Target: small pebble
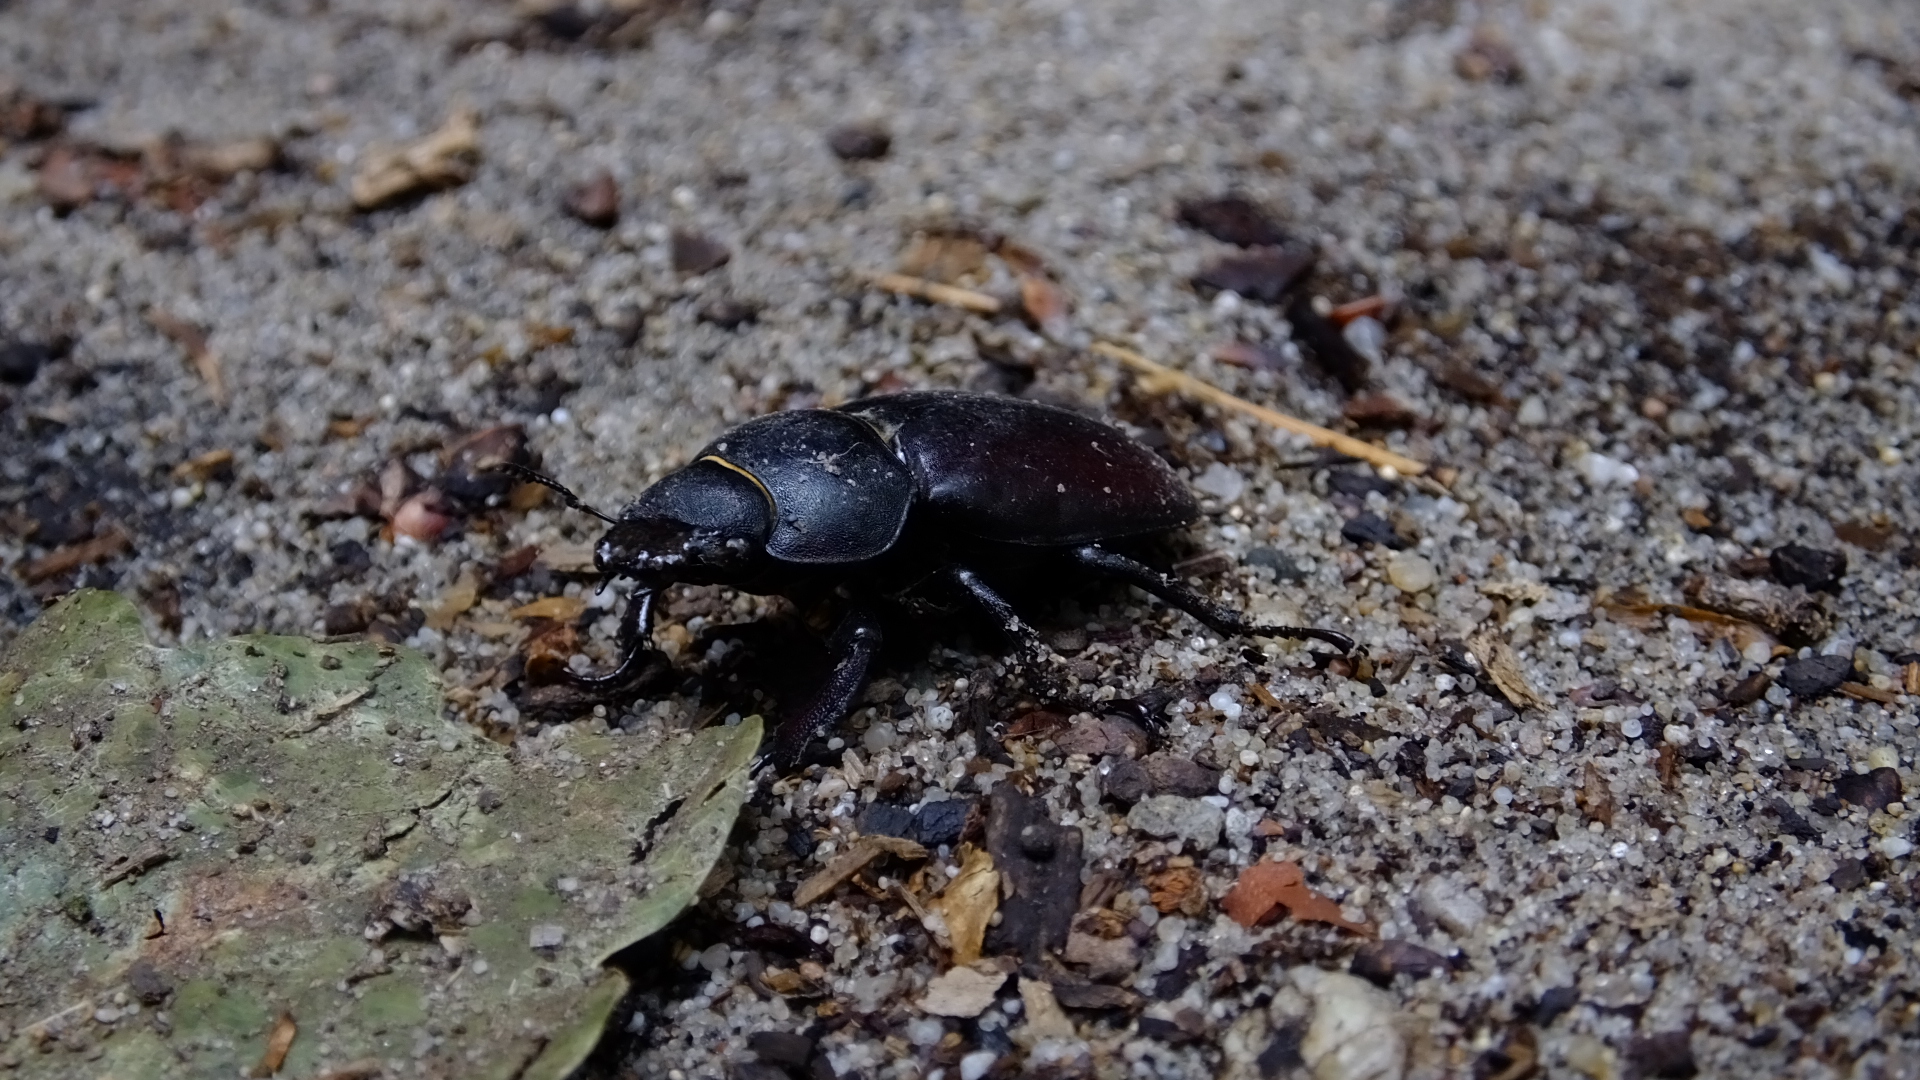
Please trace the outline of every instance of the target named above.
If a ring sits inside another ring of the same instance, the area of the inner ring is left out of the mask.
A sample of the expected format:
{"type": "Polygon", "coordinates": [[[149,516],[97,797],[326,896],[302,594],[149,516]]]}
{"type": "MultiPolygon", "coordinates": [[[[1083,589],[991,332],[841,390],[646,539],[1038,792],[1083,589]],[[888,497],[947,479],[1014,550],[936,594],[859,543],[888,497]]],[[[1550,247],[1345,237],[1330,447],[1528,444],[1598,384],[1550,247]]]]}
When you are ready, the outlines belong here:
{"type": "Polygon", "coordinates": [[[1408,551],[1395,553],[1388,561],[1387,571],[1390,582],[1405,593],[1414,594],[1423,592],[1433,587],[1438,582],[1438,574],[1432,562],[1421,555],[1408,551]]]}
{"type": "Polygon", "coordinates": [[[1191,486],[1202,494],[1215,498],[1224,503],[1230,503],[1239,499],[1246,489],[1246,480],[1240,472],[1221,462],[1215,462],[1191,481],[1191,486]]]}
{"type": "Polygon", "coordinates": [[[962,1080],[982,1080],[997,1061],[999,1056],[991,1050],[979,1050],[968,1054],[961,1058],[959,1065],[959,1074],[962,1080]]]}

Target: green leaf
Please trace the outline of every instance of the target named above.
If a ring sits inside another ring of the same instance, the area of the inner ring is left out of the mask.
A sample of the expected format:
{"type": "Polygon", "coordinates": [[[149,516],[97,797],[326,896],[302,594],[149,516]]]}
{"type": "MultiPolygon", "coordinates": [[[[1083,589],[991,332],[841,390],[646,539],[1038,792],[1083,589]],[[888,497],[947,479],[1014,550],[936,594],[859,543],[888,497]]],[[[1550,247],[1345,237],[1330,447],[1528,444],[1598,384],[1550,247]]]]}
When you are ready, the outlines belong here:
{"type": "Polygon", "coordinates": [[[443,718],[436,674],[418,654],[382,645],[257,636],[167,651],[148,644],[133,606],[114,593],[76,592],[19,636],[0,667],[0,1062],[34,1077],[236,1077],[259,1065],[276,1022],[287,1015],[298,1029],[281,1072],[306,1077],[356,1063],[381,1063],[387,1074],[564,1078],[589,1054],[628,985],[604,960],[661,928],[696,898],[744,801],[760,720],[657,740],[574,734],[510,752],[443,718]]]}

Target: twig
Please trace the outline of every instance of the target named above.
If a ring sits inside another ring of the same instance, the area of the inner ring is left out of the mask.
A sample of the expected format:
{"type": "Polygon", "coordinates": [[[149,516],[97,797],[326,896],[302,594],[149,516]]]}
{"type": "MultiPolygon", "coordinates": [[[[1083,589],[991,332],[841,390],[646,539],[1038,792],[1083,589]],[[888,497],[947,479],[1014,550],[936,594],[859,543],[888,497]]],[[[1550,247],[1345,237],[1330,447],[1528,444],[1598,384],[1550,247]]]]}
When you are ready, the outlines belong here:
{"type": "Polygon", "coordinates": [[[983,314],[991,315],[1000,313],[1002,306],[999,300],[987,294],[929,280],[891,272],[879,272],[865,275],[870,282],[884,291],[957,307],[983,314]]]}
{"type": "Polygon", "coordinates": [[[1118,361],[1143,375],[1142,384],[1150,393],[1175,389],[1225,408],[1243,413],[1270,425],[1300,435],[1315,445],[1326,447],[1408,477],[1420,476],[1429,469],[1426,464],[1331,430],[1245,400],[1194,376],[1159,364],[1129,349],[1107,342],[1095,342],[1091,351],[1118,361]]]}

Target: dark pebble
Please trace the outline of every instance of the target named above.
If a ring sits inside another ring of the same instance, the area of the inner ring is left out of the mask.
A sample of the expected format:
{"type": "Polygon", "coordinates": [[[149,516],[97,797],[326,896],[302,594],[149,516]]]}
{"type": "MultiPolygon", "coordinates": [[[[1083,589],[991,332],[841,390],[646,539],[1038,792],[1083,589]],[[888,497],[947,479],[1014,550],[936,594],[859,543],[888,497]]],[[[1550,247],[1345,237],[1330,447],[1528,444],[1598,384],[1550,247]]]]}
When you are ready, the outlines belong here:
{"type": "Polygon", "coordinates": [[[129,967],[127,973],[127,983],[132,995],[142,1004],[151,1006],[161,1004],[173,991],[173,982],[149,960],[142,958],[134,961],[129,967]]]}
{"type": "Polygon", "coordinates": [[[17,386],[23,386],[33,381],[39,371],[52,357],[52,350],[46,345],[28,341],[0,341],[0,382],[17,386]]]}
{"type": "Polygon", "coordinates": [[[891,803],[877,802],[868,805],[860,814],[857,820],[857,827],[863,835],[880,835],[910,839],[914,837],[915,814],[906,807],[891,803]]]}
{"type": "Polygon", "coordinates": [[[1101,791],[1108,798],[1123,805],[1130,806],[1147,796],[1151,789],[1152,782],[1144,766],[1135,761],[1121,759],[1109,766],[1100,778],[1101,791]]]}
{"type": "Polygon", "coordinates": [[[361,633],[367,629],[376,613],[365,598],[351,602],[331,605],[324,611],[323,622],[324,632],[329,636],[341,636],[361,633]]]}
{"type": "Polygon", "coordinates": [[[828,134],[827,141],[830,151],[843,160],[872,160],[885,157],[891,150],[891,135],[876,124],[851,124],[836,128],[828,134]]]}
{"type": "Polygon", "coordinates": [[[1057,980],[1053,985],[1055,997],[1063,1007],[1088,1010],[1125,1008],[1137,1001],[1137,996],[1124,988],[1095,983],[1071,983],[1057,980]]]}
{"type": "Polygon", "coordinates": [[[1190,759],[1170,754],[1154,754],[1140,763],[1156,795],[1172,795],[1194,798],[1217,794],[1221,773],[1190,759]]]}
{"type": "Polygon", "coordinates": [[[1304,278],[1315,262],[1314,252],[1301,248],[1266,248],[1223,258],[1205,265],[1193,276],[1192,285],[1203,292],[1231,291],[1247,299],[1276,304],[1304,278]]]}
{"type": "Polygon", "coordinates": [[[372,562],[368,549],[358,541],[348,540],[331,545],[329,552],[334,566],[340,570],[352,574],[360,573],[370,569],[372,562]]]}
{"type": "Polygon", "coordinates": [[[1383,988],[1389,987],[1396,975],[1403,974],[1419,977],[1443,973],[1450,969],[1446,959],[1438,953],[1404,940],[1389,939],[1367,943],[1356,952],[1350,964],[1350,972],[1383,988]]]}
{"type": "Polygon", "coordinates": [[[764,1063],[794,1068],[804,1067],[814,1051],[814,1041],[806,1036],[789,1032],[764,1031],[751,1034],[748,1039],[748,1048],[764,1063]]]}
{"type": "Polygon", "coordinates": [[[967,799],[949,799],[925,804],[914,813],[912,838],[922,845],[931,848],[958,843],[975,802],[967,799]]]}
{"type": "Polygon", "coordinates": [[[1810,590],[1836,591],[1848,565],[1845,553],[1817,549],[1795,544],[1789,544],[1773,550],[1768,558],[1772,575],[1777,582],[1789,586],[1802,585],[1810,590]]]}
{"type": "Polygon", "coordinates": [[[1699,1073],[1691,1049],[1689,1031],[1675,1031],[1657,1034],[1634,1040],[1627,1046],[1627,1056],[1640,1076],[1661,1078],[1661,1080],[1687,1080],[1699,1073]]]}
{"type": "Polygon", "coordinates": [[[670,254],[673,267],[677,272],[694,275],[704,274],[727,263],[730,258],[730,251],[722,244],[701,234],[676,229],[670,236],[670,254]]]}
{"type": "Polygon", "coordinates": [[[1282,1077],[1292,1076],[1305,1065],[1301,1049],[1306,1029],[1298,1023],[1277,1029],[1268,1045],[1257,1057],[1256,1066],[1264,1080],[1278,1080],[1282,1077]]]}
{"type": "Polygon", "coordinates": [[[482,789],[477,798],[477,804],[482,813],[489,814],[499,809],[504,803],[503,797],[491,789],[482,789]]]}
{"type": "Polygon", "coordinates": [[[1547,1027],[1560,1016],[1573,1008],[1579,1002],[1579,994],[1577,988],[1573,986],[1551,988],[1543,992],[1530,1011],[1530,1020],[1536,1027],[1547,1027]]]}
{"type": "Polygon", "coordinates": [[[1370,493],[1392,494],[1396,488],[1395,482],[1383,478],[1370,470],[1352,471],[1341,469],[1328,473],[1328,489],[1337,493],[1363,498],[1370,493]]]}
{"type": "Polygon", "coordinates": [[[1176,215],[1181,223],[1201,231],[1218,240],[1241,247],[1266,247],[1284,245],[1290,238],[1262,207],[1239,195],[1228,195],[1219,198],[1188,200],[1179,204],[1176,215]]]}
{"type": "Polygon", "coordinates": [[[1864,860],[1854,859],[1842,860],[1826,881],[1840,892],[1846,892],[1861,887],[1869,880],[1864,860]]]}
{"type": "Polygon", "coordinates": [[[1795,696],[1814,697],[1832,692],[1849,679],[1853,671],[1853,662],[1850,656],[1834,655],[1820,655],[1789,662],[1779,677],[1780,684],[1795,696]]]}
{"type": "Polygon", "coordinates": [[[1298,292],[1288,305],[1287,316],[1294,340],[1301,346],[1308,359],[1324,373],[1335,379],[1350,394],[1358,391],[1367,384],[1370,372],[1370,362],[1347,341],[1341,327],[1315,309],[1310,297],[1298,292]]]}
{"type": "Polygon", "coordinates": [[[1892,803],[1901,800],[1903,794],[1901,782],[1896,768],[1882,766],[1864,774],[1847,773],[1834,780],[1834,793],[1845,802],[1872,812],[1883,810],[1892,803]]]}
{"type": "Polygon", "coordinates": [[[1761,699],[1772,684],[1772,677],[1763,670],[1759,670],[1737,682],[1725,692],[1724,699],[1725,704],[1737,707],[1748,706],[1761,699]]]}
{"type": "Polygon", "coordinates": [[[731,331],[756,320],[759,310],[755,305],[733,299],[723,299],[714,301],[702,306],[697,313],[698,321],[731,331]]]}
{"type": "Polygon", "coordinates": [[[728,1073],[730,1080],[791,1080],[788,1071],[781,1066],[756,1061],[754,1062],[737,1062],[730,1067],[728,1073]]]}
{"type": "MultiPolygon", "coordinates": [[[[1201,1031],[1189,1031],[1187,1025],[1183,1025],[1175,1020],[1148,1016],[1143,1016],[1137,1022],[1137,1032],[1142,1037],[1157,1040],[1173,1046],[1183,1045],[1196,1041],[1202,1033],[1201,1031]]],[[[1184,1014],[1193,1010],[1183,1010],[1184,1014]]]]}
{"type": "Polygon", "coordinates": [[[1250,565],[1267,568],[1273,571],[1277,579],[1285,581],[1304,581],[1309,575],[1291,557],[1275,548],[1262,546],[1251,549],[1246,558],[1246,562],[1250,565]]]}
{"type": "Polygon", "coordinates": [[[1397,551],[1409,547],[1408,542],[1396,532],[1391,524],[1379,515],[1372,513],[1363,513],[1349,520],[1342,526],[1341,533],[1342,537],[1356,544],[1375,544],[1397,551]]]}
{"type": "Polygon", "coordinates": [[[1819,840],[1820,830],[1783,799],[1775,798],[1769,807],[1780,822],[1781,830],[1797,839],[1809,842],[1819,840]]]}
{"type": "Polygon", "coordinates": [[[563,205],[568,214],[588,225],[604,230],[618,223],[620,195],[618,185],[610,173],[603,170],[568,193],[563,205]]]}

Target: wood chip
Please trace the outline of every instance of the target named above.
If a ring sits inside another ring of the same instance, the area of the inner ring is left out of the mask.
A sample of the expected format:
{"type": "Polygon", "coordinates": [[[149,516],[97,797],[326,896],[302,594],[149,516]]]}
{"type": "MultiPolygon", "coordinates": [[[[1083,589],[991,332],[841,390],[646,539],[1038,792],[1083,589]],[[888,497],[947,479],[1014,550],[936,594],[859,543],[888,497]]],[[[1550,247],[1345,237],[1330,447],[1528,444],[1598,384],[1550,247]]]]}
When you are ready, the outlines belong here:
{"type": "Polygon", "coordinates": [[[1538,582],[1526,581],[1483,582],[1476,587],[1483,594],[1495,598],[1526,603],[1539,603],[1549,599],[1553,591],[1550,587],[1538,582]]]}
{"type": "Polygon", "coordinates": [[[1191,375],[1163,366],[1129,349],[1107,342],[1095,342],[1092,351],[1120,362],[1142,374],[1142,389],[1151,394],[1176,390],[1252,417],[1270,425],[1301,436],[1314,445],[1328,448],[1404,476],[1420,476],[1429,469],[1426,464],[1354,438],[1247,401],[1191,375]]]}
{"type": "Polygon", "coordinates": [[[291,1014],[283,1011],[276,1020],[268,1037],[267,1046],[260,1060],[248,1074],[257,1080],[263,1080],[278,1073],[283,1065],[297,1034],[298,1028],[291,1014]]]}
{"type": "Polygon", "coordinates": [[[965,309],[982,314],[998,314],[1002,306],[999,300],[984,293],[896,273],[877,273],[866,276],[868,281],[884,291],[965,309]]]}
{"type": "Polygon", "coordinates": [[[1008,977],[1007,973],[986,963],[970,966],[959,966],[929,981],[926,992],[918,1003],[920,1009],[928,1014],[960,1018],[978,1017],[994,1001],[997,993],[1008,977]]]}
{"type": "Polygon", "coordinates": [[[20,571],[21,578],[30,585],[64,574],[83,565],[108,561],[131,547],[131,536],[117,525],[111,525],[103,534],[88,540],[63,546],[40,558],[27,563],[20,571]]]}
{"type": "Polygon", "coordinates": [[[1317,893],[1305,884],[1304,871],[1297,863],[1267,861],[1248,866],[1221,903],[1226,914],[1245,927],[1252,928],[1271,919],[1283,907],[1297,920],[1325,922],[1357,934],[1372,936],[1377,932],[1370,922],[1353,922],[1342,915],[1339,904],[1317,893]]]}
{"type": "Polygon", "coordinates": [[[437,131],[406,147],[368,152],[351,182],[350,191],[353,203],[360,210],[371,210],[407,195],[463,184],[472,176],[479,148],[477,114],[469,109],[456,110],[437,131]]]}
{"type": "Polygon", "coordinates": [[[1551,703],[1530,686],[1520,668],[1517,655],[1510,645],[1488,634],[1482,634],[1471,640],[1470,644],[1475,655],[1480,659],[1487,674],[1498,690],[1517,708],[1545,708],[1551,703]]]}
{"type": "Polygon", "coordinates": [[[586,609],[586,601],[579,597],[562,595],[542,598],[513,609],[509,614],[515,619],[546,619],[568,622],[578,618],[586,609]]]}
{"type": "Polygon", "coordinates": [[[1002,878],[1000,921],[989,929],[986,948],[996,954],[1016,954],[1029,963],[1038,963],[1065,945],[1081,887],[1083,835],[1078,827],[1059,825],[1051,819],[1046,801],[1020,792],[1013,784],[996,784],[987,799],[986,845],[1002,878]]]}
{"type": "Polygon", "coordinates": [[[1611,787],[1594,763],[1589,761],[1584,768],[1582,786],[1576,796],[1576,802],[1591,821],[1599,822],[1603,827],[1611,827],[1614,821],[1615,803],[1611,787]]]}
{"type": "Polygon", "coordinates": [[[222,367],[219,357],[210,347],[207,332],[198,326],[158,308],[148,308],[145,316],[150,325],[181,347],[218,404],[226,404],[227,396],[222,367]]]}
{"type": "Polygon", "coordinates": [[[836,856],[822,869],[801,883],[795,891],[792,905],[803,909],[822,899],[882,855],[891,855],[906,859],[925,859],[929,853],[924,847],[910,840],[880,835],[870,835],[857,838],[849,849],[836,856]]]}
{"type": "Polygon", "coordinates": [[[999,904],[1001,877],[988,850],[972,845],[963,845],[960,851],[961,871],[929,906],[940,913],[946,925],[955,965],[971,964],[981,957],[984,937],[999,904]]]}
{"type": "Polygon", "coordinates": [[[234,452],[229,449],[217,449],[196,456],[175,466],[170,473],[175,480],[203,482],[229,469],[234,459],[234,452]]]}
{"type": "Polygon", "coordinates": [[[1025,1036],[1036,1042],[1045,1039],[1074,1039],[1076,1034],[1073,1024],[1064,1012],[1049,983],[1023,977],[1019,981],[1019,992],[1023,1006],[1025,1036]]]}
{"type": "Polygon", "coordinates": [[[1859,700],[1866,700],[1888,705],[1897,703],[1901,695],[1892,689],[1881,689],[1857,682],[1848,681],[1841,684],[1838,690],[1844,695],[1859,700]]]}

